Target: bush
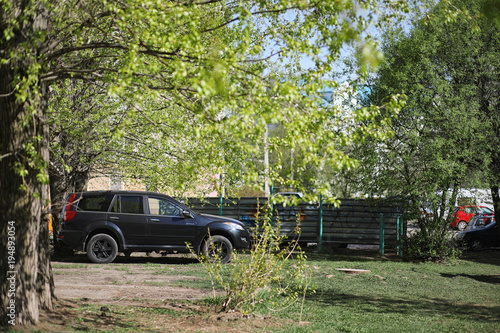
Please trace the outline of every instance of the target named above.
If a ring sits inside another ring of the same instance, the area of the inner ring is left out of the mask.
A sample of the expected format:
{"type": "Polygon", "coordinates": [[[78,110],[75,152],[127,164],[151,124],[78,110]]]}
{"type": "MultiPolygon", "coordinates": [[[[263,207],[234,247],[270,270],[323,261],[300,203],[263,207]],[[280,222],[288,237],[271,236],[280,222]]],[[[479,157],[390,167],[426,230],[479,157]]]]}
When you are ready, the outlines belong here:
{"type": "Polygon", "coordinates": [[[215,302],[221,306],[220,311],[226,311],[239,310],[243,312],[252,312],[256,306],[261,305],[275,309],[285,307],[295,301],[307,291],[310,284],[311,275],[306,263],[306,256],[298,244],[298,239],[300,231],[298,220],[293,241],[287,241],[287,236],[280,234],[280,222],[272,223],[270,208],[261,216],[258,211],[256,225],[252,230],[253,238],[253,243],[249,253],[234,253],[230,264],[222,264],[216,260],[210,260],[202,256],[198,257],[211,279],[214,287],[221,286],[225,293],[222,302],[215,302]]]}
{"type": "Polygon", "coordinates": [[[416,220],[417,231],[405,240],[404,251],[404,256],[406,260],[433,261],[445,261],[450,259],[454,259],[460,256],[461,252],[455,245],[453,239],[448,231],[448,226],[449,222],[443,219],[437,218],[432,218],[422,217],[416,220]]]}

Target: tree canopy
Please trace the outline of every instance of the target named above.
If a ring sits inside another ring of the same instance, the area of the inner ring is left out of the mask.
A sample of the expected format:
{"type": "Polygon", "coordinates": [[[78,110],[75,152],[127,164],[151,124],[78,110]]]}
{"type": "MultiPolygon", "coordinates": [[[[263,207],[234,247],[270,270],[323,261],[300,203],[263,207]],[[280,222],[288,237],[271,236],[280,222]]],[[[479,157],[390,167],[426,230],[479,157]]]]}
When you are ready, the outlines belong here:
{"type": "Polygon", "coordinates": [[[485,1],[456,0],[450,2],[462,14],[450,19],[448,3],[440,3],[430,11],[417,15],[409,31],[401,29],[389,29],[384,37],[383,50],[387,58],[377,73],[370,90],[369,103],[380,103],[395,93],[402,93],[408,98],[398,117],[392,120],[393,138],[382,143],[364,145],[360,165],[365,169],[362,185],[375,193],[382,193],[412,200],[418,207],[423,201],[430,200],[435,215],[433,220],[420,219],[420,228],[430,233],[438,231],[442,240],[448,223],[444,218],[455,201],[458,189],[465,187],[491,188],[495,210],[499,214],[498,187],[500,181],[498,177],[500,132],[499,125],[500,114],[498,93],[500,60],[500,35],[498,26],[481,14],[485,1]]]}
{"type": "MultiPolygon", "coordinates": [[[[242,179],[257,184],[262,184],[263,172],[256,160],[262,159],[264,145],[270,150],[299,149],[306,155],[300,160],[310,164],[330,163],[338,170],[353,163],[345,156],[339,159],[339,141],[326,124],[338,120],[338,109],[322,107],[321,90],[337,84],[324,79],[343,44],[357,40],[370,21],[372,15],[356,16],[358,10],[379,11],[383,10],[371,4],[347,3],[343,5],[318,2],[313,4],[301,1],[253,2],[169,2],[158,4],[129,2],[124,5],[106,4],[82,7],[85,15],[73,19],[75,31],[65,30],[68,37],[61,37],[67,45],[54,51],[50,57],[52,69],[45,77],[50,80],[62,79],[98,82],[102,93],[101,106],[94,108],[92,119],[104,119],[111,105],[122,115],[115,117],[112,140],[106,139],[98,150],[104,164],[122,168],[124,173],[140,175],[155,189],[168,188],[180,190],[206,181],[206,175],[223,173],[230,179],[242,179]],[[283,127],[284,136],[264,142],[266,127],[271,125],[283,127]],[[301,68],[298,59],[309,56],[313,65],[309,68],[301,68]],[[126,26],[126,31],[118,33],[112,28],[114,24],[126,26]],[[99,36],[98,40],[87,41],[88,36],[99,36]],[[325,153],[318,153],[318,147],[322,147],[325,153]],[[102,154],[110,148],[113,154],[102,154]],[[293,73],[293,79],[286,73],[293,73]]],[[[69,113],[56,102],[54,115],[64,117],[69,113]]],[[[378,110],[359,112],[359,119],[378,110]]],[[[107,122],[98,122],[92,127],[106,126],[107,122]]],[[[275,170],[281,168],[280,160],[276,160],[275,170]]],[[[343,142],[354,138],[344,136],[343,142]]],[[[372,60],[367,53],[364,61],[372,60]]],[[[399,9],[389,2],[389,7],[399,9]]],[[[297,163],[298,170],[304,167],[297,163]]]]}
{"type": "MultiPolygon", "coordinates": [[[[1,297],[0,323],[8,323],[7,306],[9,301],[15,301],[16,324],[37,323],[39,308],[51,308],[52,291],[45,212],[48,206],[49,162],[59,176],[102,157],[101,163],[122,161],[129,171],[148,178],[152,185],[161,187],[167,178],[184,180],[195,174],[223,171],[228,174],[259,182],[262,176],[251,159],[262,155],[264,148],[277,150],[300,145],[305,163],[332,166],[340,169],[352,163],[350,158],[339,150],[340,145],[372,135],[384,135],[385,129],[372,119],[385,118],[378,107],[367,107],[357,112],[357,120],[363,125],[350,136],[331,131],[331,122],[337,118],[337,109],[321,107],[319,92],[335,83],[323,79],[345,43],[357,43],[370,22],[376,17],[382,20],[407,9],[402,1],[309,1],[305,0],[247,1],[188,0],[154,1],[135,0],[97,1],[0,0],[0,99],[1,119],[0,208],[3,213],[0,228],[5,235],[10,225],[15,225],[15,254],[0,257],[0,293],[8,294],[7,267],[12,264],[10,271],[16,271],[15,297],[1,297]],[[264,138],[269,124],[279,124],[285,129],[285,136],[268,141],[264,138]],[[303,69],[299,61],[307,56],[313,65],[303,69]],[[282,72],[293,73],[296,79],[290,80],[282,72]],[[273,63],[284,69],[271,70],[273,63]],[[49,147],[53,153],[49,160],[49,147]]],[[[370,43],[359,43],[361,63],[372,61],[370,43]]],[[[391,99],[384,110],[398,110],[398,99],[391,99]]],[[[7,240],[1,239],[0,248],[7,248],[7,240]]],[[[318,190],[327,190],[319,182],[318,190]]]]}

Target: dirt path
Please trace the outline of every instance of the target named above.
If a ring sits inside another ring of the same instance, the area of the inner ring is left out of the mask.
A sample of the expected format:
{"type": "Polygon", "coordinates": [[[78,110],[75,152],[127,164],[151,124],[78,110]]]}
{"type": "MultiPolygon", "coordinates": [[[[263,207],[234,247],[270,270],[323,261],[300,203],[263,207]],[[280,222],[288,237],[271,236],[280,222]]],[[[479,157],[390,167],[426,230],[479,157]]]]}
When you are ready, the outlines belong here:
{"type": "Polygon", "coordinates": [[[109,331],[180,332],[215,332],[239,333],[262,332],[271,327],[277,327],[289,321],[259,316],[250,316],[239,313],[219,313],[207,307],[188,301],[205,298],[214,294],[211,289],[181,287],[188,280],[198,280],[198,284],[207,285],[201,276],[193,276],[193,270],[199,270],[197,260],[183,255],[163,257],[159,255],[148,256],[138,253],[129,258],[119,256],[113,264],[102,265],[90,263],[84,254],[52,260],[52,266],[57,300],[53,311],[42,311],[41,316],[41,323],[32,329],[39,331],[48,332],[71,331],[109,331]]]}
{"type": "Polygon", "coordinates": [[[187,275],[183,275],[181,269],[185,269],[186,264],[195,263],[194,259],[185,256],[163,257],[157,255],[147,256],[143,254],[133,254],[131,258],[119,257],[114,264],[104,265],[92,264],[82,255],[70,258],[54,260],[52,262],[57,297],[63,299],[87,300],[99,303],[140,303],[144,300],[157,301],[162,302],[175,299],[184,300],[200,299],[211,295],[213,291],[202,289],[188,288],[172,286],[176,281],[191,280],[200,278],[187,275]],[[162,265],[149,265],[151,264],[164,264],[162,265]]]}

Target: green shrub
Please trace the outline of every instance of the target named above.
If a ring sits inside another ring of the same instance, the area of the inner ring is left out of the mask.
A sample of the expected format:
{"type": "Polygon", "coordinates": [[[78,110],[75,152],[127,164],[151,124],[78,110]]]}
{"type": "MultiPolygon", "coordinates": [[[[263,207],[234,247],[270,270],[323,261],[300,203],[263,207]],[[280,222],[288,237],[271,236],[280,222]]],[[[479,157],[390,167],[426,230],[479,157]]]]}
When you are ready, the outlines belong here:
{"type": "Polygon", "coordinates": [[[416,220],[417,231],[413,234],[406,238],[405,243],[404,256],[406,260],[431,261],[445,261],[450,259],[454,259],[460,256],[461,252],[456,246],[452,237],[448,231],[448,226],[449,222],[443,219],[437,218],[429,218],[423,217],[416,220]]]}
{"type": "Polygon", "coordinates": [[[216,260],[210,260],[202,256],[198,257],[211,279],[214,287],[221,286],[224,291],[223,301],[220,306],[220,311],[226,311],[239,310],[243,312],[252,312],[257,305],[275,309],[286,307],[304,295],[310,284],[311,275],[306,262],[306,258],[298,243],[298,237],[300,236],[299,219],[293,236],[293,240],[289,240],[290,236],[280,235],[280,221],[272,222],[270,208],[261,216],[258,211],[256,225],[252,230],[253,240],[252,246],[248,253],[240,253],[234,252],[231,262],[227,264],[222,264],[216,260]]]}

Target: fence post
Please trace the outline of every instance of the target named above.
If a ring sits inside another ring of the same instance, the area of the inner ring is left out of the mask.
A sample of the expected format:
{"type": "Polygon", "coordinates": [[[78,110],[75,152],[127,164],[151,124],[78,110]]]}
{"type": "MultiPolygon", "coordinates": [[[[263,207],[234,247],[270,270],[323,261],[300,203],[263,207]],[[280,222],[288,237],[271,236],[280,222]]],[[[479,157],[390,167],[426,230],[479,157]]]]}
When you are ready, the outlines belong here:
{"type": "Polygon", "coordinates": [[[272,184],[270,187],[270,195],[268,203],[270,204],[270,220],[271,226],[273,223],[273,213],[274,215],[273,208],[273,203],[272,198],[274,190],[274,186],[272,184]]]}
{"type": "Polygon", "coordinates": [[[402,258],[403,254],[403,248],[404,230],[404,223],[403,216],[401,215],[399,215],[401,219],[400,222],[400,231],[399,229],[400,237],[400,254],[399,254],[402,258]]]}
{"type": "Polygon", "coordinates": [[[322,249],[322,245],[323,231],[323,198],[322,194],[320,194],[319,201],[319,236],[318,249],[321,253],[322,249]]]}
{"type": "Polygon", "coordinates": [[[397,255],[400,255],[401,246],[401,242],[400,225],[400,215],[397,215],[396,218],[396,243],[397,255]]]}
{"type": "Polygon", "coordinates": [[[380,221],[379,240],[379,251],[381,255],[384,255],[385,239],[385,225],[384,216],[381,212],[380,217],[380,221]]]}

